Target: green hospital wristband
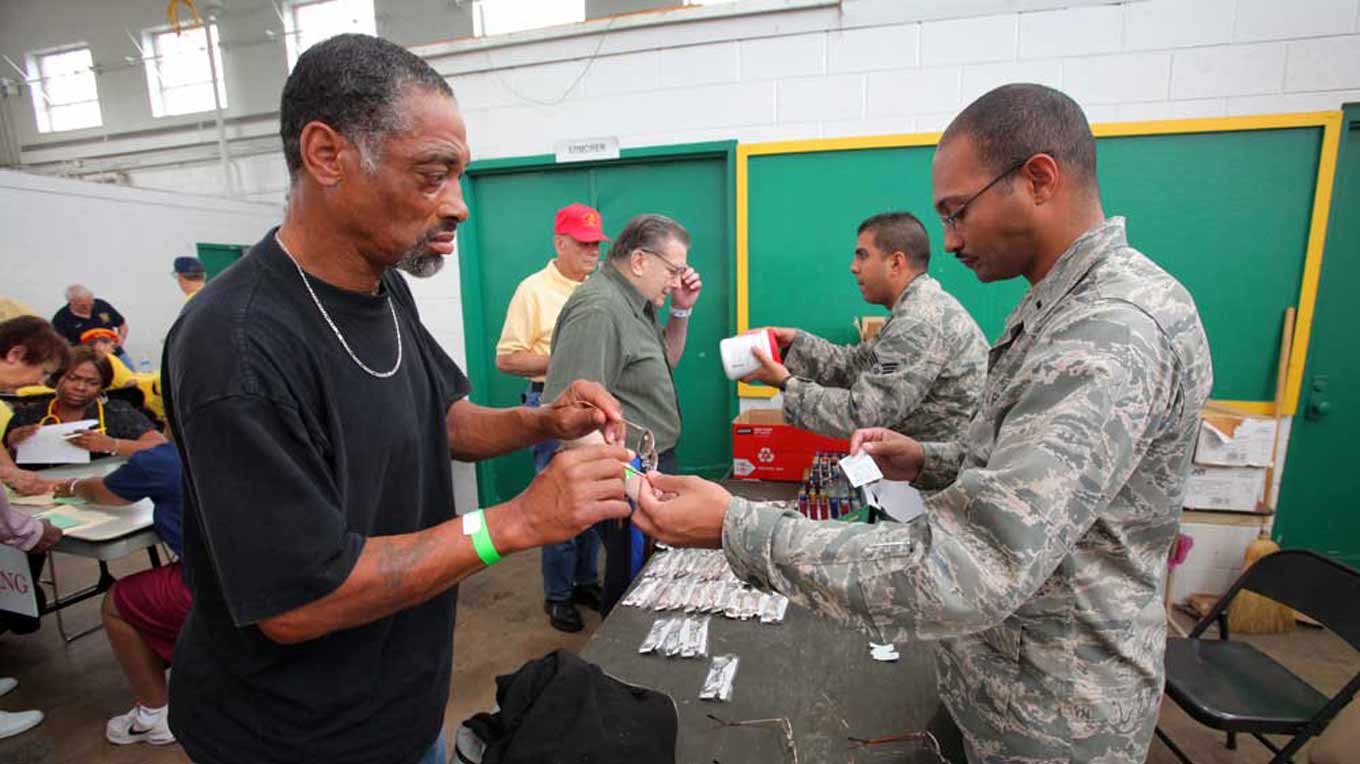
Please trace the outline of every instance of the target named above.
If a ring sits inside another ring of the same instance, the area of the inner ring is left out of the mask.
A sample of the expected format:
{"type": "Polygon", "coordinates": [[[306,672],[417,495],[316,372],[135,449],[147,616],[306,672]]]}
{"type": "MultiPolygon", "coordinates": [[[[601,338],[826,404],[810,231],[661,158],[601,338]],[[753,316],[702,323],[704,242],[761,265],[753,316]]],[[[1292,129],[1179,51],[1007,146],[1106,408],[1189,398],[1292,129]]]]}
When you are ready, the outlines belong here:
{"type": "Polygon", "coordinates": [[[463,516],[463,534],[471,537],[475,549],[482,562],[489,567],[503,559],[491,539],[485,520],[483,509],[478,509],[463,516]]]}

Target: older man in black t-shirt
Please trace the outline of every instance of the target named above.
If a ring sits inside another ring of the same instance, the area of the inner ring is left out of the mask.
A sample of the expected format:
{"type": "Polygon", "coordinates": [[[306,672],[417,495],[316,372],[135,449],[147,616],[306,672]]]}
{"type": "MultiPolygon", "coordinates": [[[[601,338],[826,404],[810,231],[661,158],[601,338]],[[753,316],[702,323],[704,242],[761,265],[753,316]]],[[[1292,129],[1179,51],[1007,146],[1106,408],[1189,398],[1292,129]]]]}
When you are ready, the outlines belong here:
{"type": "Polygon", "coordinates": [[[453,249],[455,227],[468,216],[458,182],[470,158],[463,121],[447,83],[420,58],[390,43],[362,35],[340,35],[303,52],[284,88],[280,129],[292,182],[286,220],[187,304],[166,341],[164,400],[184,462],[184,559],[194,602],[178,642],[170,690],[170,725],[197,764],[249,762],[406,763],[443,761],[441,727],[449,690],[457,583],[505,554],[571,538],[598,521],[626,516],[621,446],[594,446],[560,454],[515,500],[455,516],[450,456],[472,461],[522,449],[546,438],[573,439],[601,427],[612,441],[623,433],[619,404],[596,384],[577,383],[540,409],[487,409],[468,402],[469,382],[422,325],[406,282],[392,268],[429,276],[453,249]]]}
{"type": "Polygon", "coordinates": [[[117,333],[119,339],[114,352],[125,362],[130,363],[122,347],[127,338],[128,326],[125,318],[115,307],[106,301],[98,298],[85,285],[73,284],[66,289],[67,304],[56,312],[51,320],[52,326],[74,346],[81,345],[81,336],[85,331],[95,328],[107,328],[117,333]]]}

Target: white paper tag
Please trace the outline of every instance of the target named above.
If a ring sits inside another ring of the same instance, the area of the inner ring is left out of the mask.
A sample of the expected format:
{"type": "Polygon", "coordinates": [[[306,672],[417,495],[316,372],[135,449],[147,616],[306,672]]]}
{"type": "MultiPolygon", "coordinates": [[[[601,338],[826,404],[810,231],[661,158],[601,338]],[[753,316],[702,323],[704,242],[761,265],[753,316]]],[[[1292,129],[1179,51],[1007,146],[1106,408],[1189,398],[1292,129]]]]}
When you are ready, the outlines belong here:
{"type": "Polygon", "coordinates": [[[465,536],[470,536],[474,535],[482,529],[484,522],[484,516],[482,511],[476,511],[475,512],[463,515],[462,529],[465,536]]]}
{"type": "Polygon", "coordinates": [[[890,662],[898,660],[901,656],[892,643],[884,644],[869,642],[871,656],[875,661],[890,662]]]}
{"type": "Polygon", "coordinates": [[[852,486],[858,488],[872,482],[883,479],[883,475],[870,455],[862,451],[852,456],[845,457],[840,460],[839,464],[852,486]]]}
{"type": "Polygon", "coordinates": [[[895,521],[906,523],[925,512],[924,500],[919,491],[908,482],[898,481],[882,480],[866,486],[865,492],[868,503],[880,509],[895,521]]]}

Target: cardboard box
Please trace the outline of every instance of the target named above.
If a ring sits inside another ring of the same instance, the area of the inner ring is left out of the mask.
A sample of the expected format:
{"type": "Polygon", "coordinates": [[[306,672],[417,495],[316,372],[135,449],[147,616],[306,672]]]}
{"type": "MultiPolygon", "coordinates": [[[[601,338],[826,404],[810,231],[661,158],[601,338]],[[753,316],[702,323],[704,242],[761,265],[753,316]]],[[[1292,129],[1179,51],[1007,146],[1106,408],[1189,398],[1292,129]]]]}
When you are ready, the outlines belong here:
{"type": "Polygon", "coordinates": [[[862,342],[866,342],[876,336],[886,322],[886,317],[882,316],[861,316],[854,319],[854,324],[858,332],[862,342]]]}
{"type": "Polygon", "coordinates": [[[1230,467],[1193,464],[1187,479],[1184,507],[1194,509],[1249,511],[1259,511],[1264,497],[1267,469],[1259,467],[1230,467]]]}
{"type": "Polygon", "coordinates": [[[1277,419],[1251,414],[1225,404],[1210,402],[1202,411],[1200,428],[1195,451],[1194,462],[1201,465],[1266,467],[1272,465],[1277,431],[1277,419]]]}
{"type": "Polygon", "coordinates": [[[753,479],[787,482],[799,482],[819,451],[848,451],[848,441],[821,435],[786,424],[780,409],[751,409],[739,415],[732,422],[733,476],[739,479],[753,479]]]}

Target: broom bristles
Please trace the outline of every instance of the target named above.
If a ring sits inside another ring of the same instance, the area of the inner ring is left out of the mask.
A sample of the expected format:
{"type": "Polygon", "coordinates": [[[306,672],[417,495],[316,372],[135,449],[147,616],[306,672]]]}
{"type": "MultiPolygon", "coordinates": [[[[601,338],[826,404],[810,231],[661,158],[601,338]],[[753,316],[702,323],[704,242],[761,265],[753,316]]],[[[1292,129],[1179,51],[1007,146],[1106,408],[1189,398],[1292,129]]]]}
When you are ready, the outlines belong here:
{"type": "MultiPolygon", "coordinates": [[[[1295,628],[1295,617],[1292,609],[1269,598],[1247,591],[1240,591],[1229,605],[1227,614],[1230,633],[1247,634],[1273,634],[1291,631],[1295,628]]],[[[1279,550],[1278,544],[1263,535],[1249,544],[1244,554],[1244,571],[1260,559],[1279,550]]]]}

